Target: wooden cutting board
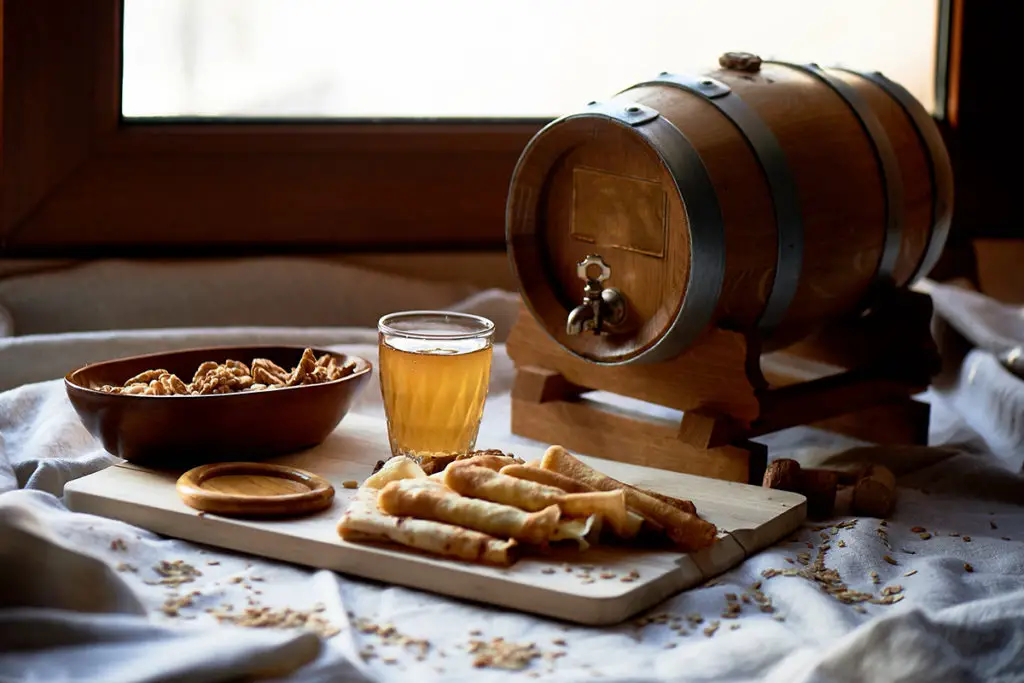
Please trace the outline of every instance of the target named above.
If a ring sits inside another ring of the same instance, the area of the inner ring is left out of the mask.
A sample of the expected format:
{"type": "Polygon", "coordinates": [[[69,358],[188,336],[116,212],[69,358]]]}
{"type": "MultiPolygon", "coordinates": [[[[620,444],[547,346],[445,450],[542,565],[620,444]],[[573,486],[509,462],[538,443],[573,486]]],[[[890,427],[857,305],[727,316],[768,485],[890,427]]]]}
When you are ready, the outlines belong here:
{"type": "MultiPolygon", "coordinates": [[[[293,520],[252,521],[199,513],[182,502],[174,488],[181,471],[155,471],[124,463],[71,482],[65,487],[66,501],[72,510],[116,519],[172,537],[456,597],[590,625],[614,624],[628,619],[680,591],[710,579],[793,532],[806,519],[805,498],[797,494],[580,456],[590,465],[621,481],[694,501],[699,513],[723,531],[715,545],[698,553],[592,547],[583,553],[563,548],[546,557],[525,557],[509,568],[493,568],[437,558],[393,546],[357,544],[340,540],[335,527],[355,491],[341,486],[345,480],[365,480],[376,461],[390,457],[384,421],[350,414],[327,440],[317,448],[271,461],[303,468],[329,480],[337,490],[331,507],[311,516],[293,520]],[[640,575],[632,581],[621,580],[633,571],[640,575]]],[[[480,443],[478,448],[501,448],[527,460],[541,457],[546,446],[526,447],[497,443],[480,443]]]]}

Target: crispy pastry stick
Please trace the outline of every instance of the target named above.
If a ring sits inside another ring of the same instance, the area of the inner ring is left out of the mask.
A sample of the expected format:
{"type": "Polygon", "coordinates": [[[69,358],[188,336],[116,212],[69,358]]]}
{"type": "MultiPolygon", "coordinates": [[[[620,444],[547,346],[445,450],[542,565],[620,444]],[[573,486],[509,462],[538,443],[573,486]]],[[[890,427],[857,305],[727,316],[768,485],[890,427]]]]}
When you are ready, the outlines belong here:
{"type": "Polygon", "coordinates": [[[717,530],[714,525],[632,487],[627,486],[591,468],[573,456],[561,446],[550,446],[542,458],[542,468],[552,470],[586,483],[600,490],[623,489],[628,505],[649,521],[664,528],[666,534],[678,547],[686,551],[698,550],[711,545],[714,541],[717,530]]]}
{"type": "Polygon", "coordinates": [[[551,505],[557,505],[567,493],[561,489],[506,475],[485,467],[474,466],[467,460],[449,467],[445,472],[444,482],[447,487],[462,495],[508,505],[531,512],[541,510],[551,505]]]}
{"type": "Polygon", "coordinates": [[[594,487],[555,471],[541,468],[539,464],[535,466],[514,464],[503,467],[499,471],[503,474],[557,488],[568,493],[580,493],[596,491],[594,487]]]}
{"type": "Polygon", "coordinates": [[[446,467],[445,470],[461,467],[484,467],[494,471],[498,471],[503,467],[514,464],[518,464],[517,460],[511,456],[492,454],[483,454],[457,459],[446,467]]]}
{"type": "MultiPolygon", "coordinates": [[[[568,493],[584,493],[597,492],[596,488],[555,471],[543,469],[538,466],[516,465],[509,465],[501,469],[500,473],[557,488],[568,493]]],[[[643,517],[627,507],[626,516],[616,524],[614,520],[609,520],[613,531],[622,538],[633,538],[638,534],[644,521],[643,517]]]]}
{"type": "MultiPolygon", "coordinates": [[[[596,488],[585,483],[555,471],[542,468],[541,461],[531,461],[539,464],[509,465],[501,468],[501,472],[513,476],[560,488],[570,493],[574,493],[597,490],[596,488]]],[[[623,483],[608,477],[610,481],[615,482],[617,486],[641,492],[691,514],[695,514],[696,510],[692,502],[676,498],[623,483]]]]}
{"type": "Polygon", "coordinates": [[[352,542],[390,542],[436,554],[473,562],[509,567],[516,559],[516,542],[512,540],[501,540],[480,532],[438,522],[391,516],[382,513],[377,509],[375,501],[378,492],[371,489],[359,492],[337,525],[337,531],[344,540],[352,542]]]}
{"type": "Polygon", "coordinates": [[[625,495],[622,490],[567,493],[562,489],[515,477],[482,467],[460,466],[447,468],[444,482],[447,487],[463,495],[512,506],[527,511],[541,510],[551,505],[558,505],[562,512],[570,516],[587,516],[598,513],[606,520],[618,536],[631,539],[639,532],[640,524],[633,521],[627,513],[625,495]]]}
{"type": "Polygon", "coordinates": [[[622,484],[623,487],[637,491],[659,500],[690,514],[696,514],[696,508],[692,501],[680,499],[676,498],[650,490],[637,487],[627,484],[622,484]]]}
{"type": "Polygon", "coordinates": [[[560,510],[556,504],[537,512],[528,513],[515,507],[462,496],[453,491],[437,485],[417,486],[418,479],[392,481],[380,491],[377,503],[380,510],[388,514],[438,521],[476,530],[501,538],[513,538],[524,542],[542,545],[551,537],[560,517],[560,510]]]}

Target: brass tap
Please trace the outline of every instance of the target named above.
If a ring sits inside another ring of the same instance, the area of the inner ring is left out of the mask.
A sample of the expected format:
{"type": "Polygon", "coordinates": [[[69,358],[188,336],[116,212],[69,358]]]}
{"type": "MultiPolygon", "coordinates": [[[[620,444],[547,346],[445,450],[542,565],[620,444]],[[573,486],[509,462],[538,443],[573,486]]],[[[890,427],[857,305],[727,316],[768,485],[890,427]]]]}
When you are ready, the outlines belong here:
{"type": "Polygon", "coordinates": [[[593,254],[585,257],[577,263],[577,274],[585,283],[582,304],[576,307],[569,313],[566,324],[566,332],[570,335],[577,335],[589,329],[595,334],[602,334],[607,326],[614,326],[622,323],[626,317],[626,300],[616,288],[604,288],[603,282],[611,276],[611,269],[600,255],[593,254]],[[592,277],[590,273],[591,267],[597,267],[597,273],[592,277]]]}

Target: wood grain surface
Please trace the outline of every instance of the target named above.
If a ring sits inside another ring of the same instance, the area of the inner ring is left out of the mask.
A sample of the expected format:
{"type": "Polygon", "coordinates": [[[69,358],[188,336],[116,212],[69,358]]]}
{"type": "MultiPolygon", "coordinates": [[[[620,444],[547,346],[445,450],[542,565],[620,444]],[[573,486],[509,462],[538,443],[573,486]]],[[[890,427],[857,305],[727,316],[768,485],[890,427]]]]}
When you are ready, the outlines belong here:
{"type": "MultiPolygon", "coordinates": [[[[692,500],[700,514],[717,525],[721,532],[718,542],[700,553],[686,554],[664,550],[594,547],[584,552],[562,550],[524,558],[505,570],[432,557],[394,546],[347,543],[339,538],[335,527],[355,491],[340,487],[342,481],[366,479],[376,461],[390,456],[384,421],[352,414],[321,446],[273,461],[317,473],[336,486],[337,492],[328,510],[298,519],[249,520],[199,514],[181,501],[174,488],[180,472],[150,470],[129,464],[117,465],[69,483],[65,489],[68,505],[74,510],[118,519],[167,535],[262,556],[579,623],[596,625],[622,622],[678,592],[697,585],[729,569],[795,530],[805,518],[805,498],[795,494],[582,456],[586,463],[621,481],[669,495],[692,500]],[[591,565],[617,578],[583,583],[578,572],[565,572],[562,563],[591,565]],[[640,577],[631,583],[617,580],[635,569],[640,577]]],[[[496,440],[478,444],[479,448],[501,448],[527,460],[541,457],[546,444],[525,447],[496,440]]]]}
{"type": "Polygon", "coordinates": [[[198,510],[229,516],[298,516],[322,510],[330,506],[336,491],[329,481],[313,473],[294,467],[268,463],[241,462],[203,464],[186,472],[176,481],[176,490],[185,504],[198,510]]]}
{"type": "Polygon", "coordinates": [[[623,362],[633,359],[668,335],[692,293],[690,277],[704,259],[724,258],[724,279],[718,299],[702,301],[702,308],[715,311],[710,324],[739,331],[755,331],[775,283],[794,278],[798,284],[785,316],[764,343],[773,350],[794,343],[828,323],[867,308],[882,260],[889,210],[902,222],[898,251],[886,295],[907,284],[934,238],[936,192],[931,164],[948,164],[948,158],[933,159],[911,117],[884,89],[863,77],[838,70],[828,71],[858,94],[885,134],[897,162],[898,202],[887,209],[887,182],[873,139],[850,104],[821,79],[785,64],[766,64],[755,74],[724,69],[705,74],[726,85],[764,122],[784,154],[797,195],[802,223],[802,259],[777,272],[778,230],[773,192],[756,152],[742,130],[705,98],[663,83],[639,84],[620,93],[621,99],[653,109],[680,131],[697,152],[715,192],[682,194],[651,143],[632,128],[597,114],[579,114],[545,128],[527,145],[511,184],[507,217],[509,246],[524,297],[540,322],[560,345],[590,360],[623,362]],[[565,330],[567,314],[582,301],[583,287],[575,265],[586,254],[600,254],[612,270],[603,286],[617,288],[626,299],[627,320],[606,334],[571,334],[565,330]],[[694,253],[691,234],[706,227],[690,225],[689,212],[702,202],[718,206],[723,222],[724,253],[694,253]]]}

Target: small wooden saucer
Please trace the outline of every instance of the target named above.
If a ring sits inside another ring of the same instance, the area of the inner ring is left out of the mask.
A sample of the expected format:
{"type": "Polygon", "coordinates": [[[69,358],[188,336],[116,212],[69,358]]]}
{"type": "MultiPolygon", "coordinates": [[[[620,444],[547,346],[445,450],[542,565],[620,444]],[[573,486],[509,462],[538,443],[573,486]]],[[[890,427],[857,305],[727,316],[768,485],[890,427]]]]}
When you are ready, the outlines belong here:
{"type": "Polygon", "coordinates": [[[177,492],[185,504],[200,511],[229,516],[296,516],[309,514],[329,508],[336,492],[327,480],[313,473],[289,466],[251,462],[228,462],[202,465],[183,473],[176,482],[177,492]]]}

